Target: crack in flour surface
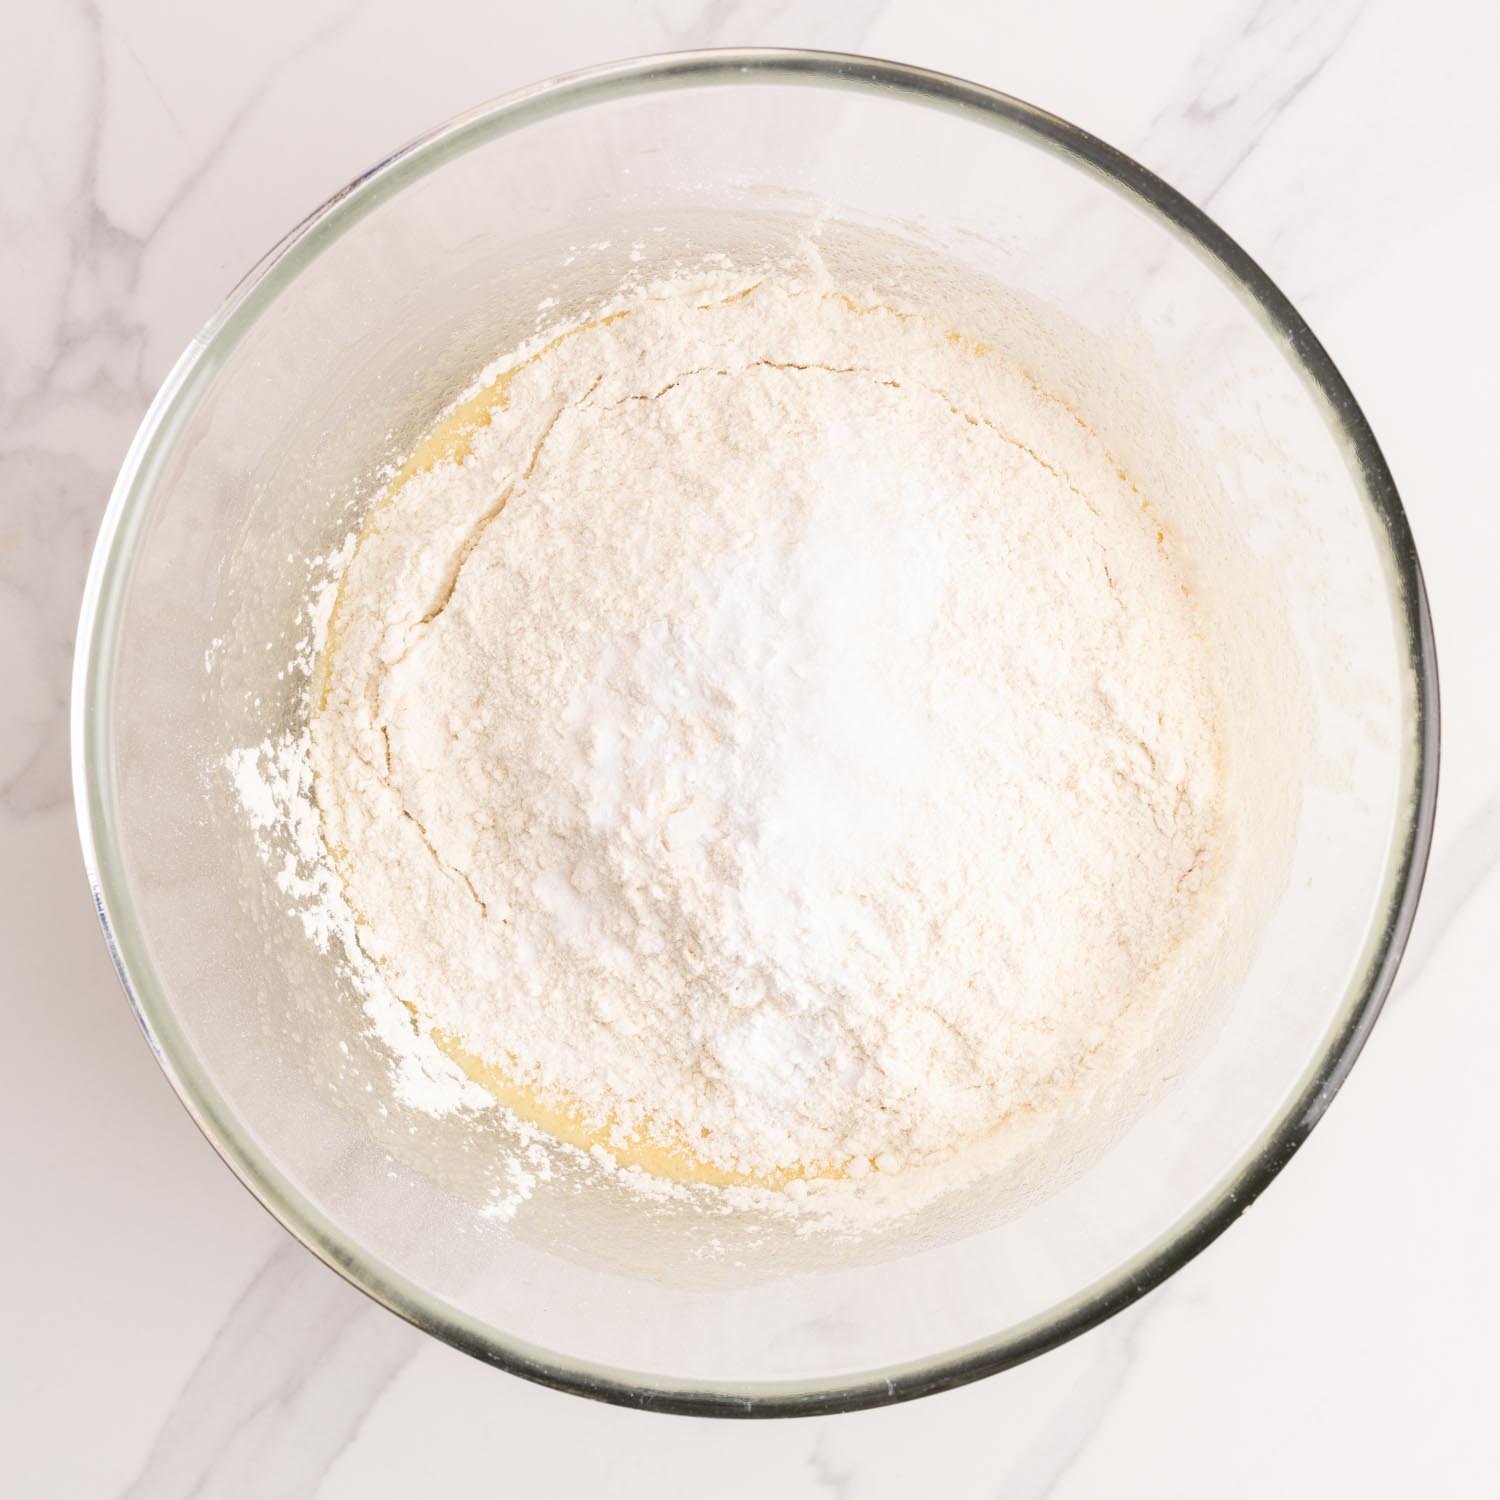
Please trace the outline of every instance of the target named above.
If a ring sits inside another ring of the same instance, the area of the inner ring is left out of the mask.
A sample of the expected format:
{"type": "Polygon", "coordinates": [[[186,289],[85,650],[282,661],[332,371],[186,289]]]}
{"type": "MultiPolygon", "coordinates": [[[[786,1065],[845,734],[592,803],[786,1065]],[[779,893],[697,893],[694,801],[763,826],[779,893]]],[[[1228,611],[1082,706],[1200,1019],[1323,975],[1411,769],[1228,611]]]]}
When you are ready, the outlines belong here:
{"type": "Polygon", "coordinates": [[[774,277],[750,286],[684,281],[651,287],[601,318],[520,350],[372,509],[338,584],[309,730],[320,829],[371,966],[474,1080],[559,1136],[669,1178],[789,1188],[931,1164],[1084,1100],[1136,1057],[1189,984],[1194,951],[1212,941],[1213,894],[1228,858],[1214,657],[1166,534],[1087,428],[1005,361],[924,315],[774,277]]]}

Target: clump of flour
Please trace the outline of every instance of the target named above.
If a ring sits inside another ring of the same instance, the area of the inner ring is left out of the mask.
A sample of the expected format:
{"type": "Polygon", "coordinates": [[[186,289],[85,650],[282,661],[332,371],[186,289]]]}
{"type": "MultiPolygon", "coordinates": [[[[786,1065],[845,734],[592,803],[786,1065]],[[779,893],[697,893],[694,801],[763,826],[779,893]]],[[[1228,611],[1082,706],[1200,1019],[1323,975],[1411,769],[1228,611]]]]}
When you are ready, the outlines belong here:
{"type": "Polygon", "coordinates": [[[287,889],[311,911],[340,910],[343,940],[376,1013],[443,1045],[515,1107],[564,1124],[602,1159],[718,1182],[781,1185],[796,1200],[821,1178],[884,1178],[1076,1107],[1146,1047],[1215,938],[1216,889],[1229,858],[1212,658],[1191,599],[1152,514],[1085,427],[1003,361],[913,313],[790,280],[748,284],[725,277],[654,287],[592,323],[540,340],[497,368],[488,423],[376,502],[341,574],[308,733],[233,766],[252,819],[278,777],[316,890],[287,889]]]}

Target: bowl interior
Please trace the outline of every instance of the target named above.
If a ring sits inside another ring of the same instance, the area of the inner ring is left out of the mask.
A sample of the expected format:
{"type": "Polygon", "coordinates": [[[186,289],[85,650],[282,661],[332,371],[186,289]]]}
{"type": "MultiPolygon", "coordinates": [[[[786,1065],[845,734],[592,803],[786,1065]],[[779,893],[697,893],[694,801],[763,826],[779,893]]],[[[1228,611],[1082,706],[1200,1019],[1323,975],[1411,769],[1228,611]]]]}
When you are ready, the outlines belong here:
{"type": "Polygon", "coordinates": [[[441,132],[322,213],[245,285],[169,380],[127,464],[95,562],[80,671],[81,815],[102,908],[130,991],[174,1081],[221,1151],[292,1229],[363,1286],[423,1325],[497,1362],[598,1393],[669,1404],[881,1400],[996,1366],[1056,1341],[1180,1260],[1276,1167],[1341,1077],[1390,979],[1431,817],[1431,686],[1416,564],[1374,446],[1323,355],[1253,267],[1136,168],[1026,107],[948,81],[857,60],[742,54],[620,68],[517,97],[441,132]],[[747,267],[807,257],[809,242],[834,273],[943,310],[963,332],[999,346],[1084,417],[1182,538],[1197,592],[1221,629],[1236,690],[1235,771],[1255,816],[1235,952],[1120,1105],[1049,1142],[1046,1169],[941,1199],[919,1218],[857,1242],[799,1237],[773,1222],[712,1220],[689,1205],[643,1206],[562,1160],[511,1216],[488,1213],[526,1158],[503,1119],[428,1117],[394,1086],[386,1046],[366,1029],[338,964],[290,913],[274,834],[270,860],[237,804],[225,757],[300,728],[305,680],[287,667],[306,634],[308,588],[379,486],[379,477],[496,354],[625,282],[725,253],[747,267]]]}

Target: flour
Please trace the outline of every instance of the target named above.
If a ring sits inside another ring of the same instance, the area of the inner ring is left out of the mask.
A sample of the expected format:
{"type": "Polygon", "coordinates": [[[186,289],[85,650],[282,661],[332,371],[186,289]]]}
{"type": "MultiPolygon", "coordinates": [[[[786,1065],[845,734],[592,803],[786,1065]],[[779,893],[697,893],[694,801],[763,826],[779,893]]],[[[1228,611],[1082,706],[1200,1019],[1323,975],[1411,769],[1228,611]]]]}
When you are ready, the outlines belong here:
{"type": "MultiPolygon", "coordinates": [[[[1194,946],[1211,940],[1212,892],[1232,853],[1221,773],[1214,660],[1165,533],[1086,427],[1003,360],[916,314],[796,281],[743,284],[726,277],[650,288],[601,319],[523,349],[495,369],[487,420],[376,503],[341,578],[303,761],[314,773],[319,822],[369,973],[503,1100],[610,1160],[707,1182],[787,1186],[923,1166],[1080,1100],[1123,1068],[1178,999],[1194,946]]],[[[238,766],[253,813],[258,769],[238,766]]]]}

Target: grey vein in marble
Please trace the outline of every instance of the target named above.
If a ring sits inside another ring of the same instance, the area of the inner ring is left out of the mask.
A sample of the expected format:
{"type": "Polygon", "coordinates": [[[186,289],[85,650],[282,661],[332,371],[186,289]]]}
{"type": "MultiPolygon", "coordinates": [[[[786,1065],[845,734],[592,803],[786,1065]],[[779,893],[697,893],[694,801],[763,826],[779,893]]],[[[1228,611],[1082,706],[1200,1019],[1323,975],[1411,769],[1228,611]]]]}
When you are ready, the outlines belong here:
{"type": "MultiPolygon", "coordinates": [[[[0,724],[0,806],[17,816],[40,813],[68,799],[68,689],[78,601],[93,535],[129,437],[150,400],[157,372],[145,369],[146,330],[130,311],[152,241],[209,178],[231,140],[285,68],[335,35],[359,9],[352,7],[296,44],[237,109],[143,234],[121,229],[100,205],[99,180],[107,77],[101,15],[91,6],[73,12],[81,20],[90,77],[87,114],[73,132],[75,148],[59,163],[70,136],[64,121],[56,121],[43,140],[21,143],[63,190],[55,212],[64,268],[35,348],[13,338],[0,345],[0,485],[12,520],[0,534],[0,679],[15,685],[0,724]]],[[[47,278],[38,265],[28,279],[45,290],[47,278]]],[[[38,249],[50,258],[57,247],[50,243],[38,249]]]]}
{"type": "Polygon", "coordinates": [[[1331,0],[1327,4],[1308,5],[1295,0],[1261,0],[1240,23],[1203,49],[1187,81],[1188,98],[1171,103],[1158,113],[1135,152],[1203,208],[1212,204],[1264,143],[1268,135],[1334,59],[1361,16],[1363,0],[1331,0]]]}
{"type": "Polygon", "coordinates": [[[421,1345],[422,1335],[338,1279],[301,1247],[288,1242],[275,1252],[230,1311],[158,1433],[142,1469],[120,1500],[236,1500],[240,1497],[311,1496],[321,1478],[356,1435],[370,1409],[421,1345]]]}

